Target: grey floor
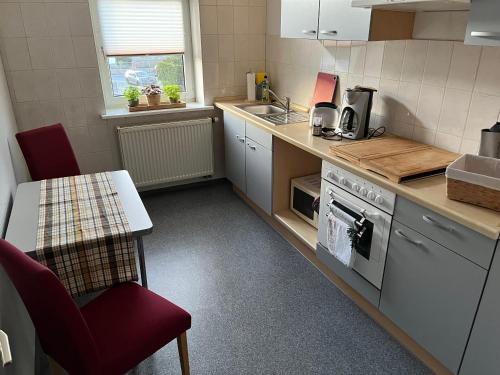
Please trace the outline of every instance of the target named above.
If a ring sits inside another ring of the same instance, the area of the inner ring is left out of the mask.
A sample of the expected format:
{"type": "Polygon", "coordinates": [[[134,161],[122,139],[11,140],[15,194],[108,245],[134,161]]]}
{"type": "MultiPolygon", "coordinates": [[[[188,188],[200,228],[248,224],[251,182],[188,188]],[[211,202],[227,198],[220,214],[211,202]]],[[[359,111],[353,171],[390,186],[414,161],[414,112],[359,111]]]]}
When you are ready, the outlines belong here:
{"type": "MultiPolygon", "coordinates": [[[[226,374],[430,374],[429,370],[396,342],[332,284],[288,243],[233,193],[228,183],[217,183],[206,186],[145,195],[144,201],[155,227],[153,234],[144,238],[150,289],[188,310],[192,316],[192,327],[188,334],[191,370],[193,375],[226,374]]],[[[143,363],[129,374],[180,374],[176,343],[172,342],[143,363]]]]}

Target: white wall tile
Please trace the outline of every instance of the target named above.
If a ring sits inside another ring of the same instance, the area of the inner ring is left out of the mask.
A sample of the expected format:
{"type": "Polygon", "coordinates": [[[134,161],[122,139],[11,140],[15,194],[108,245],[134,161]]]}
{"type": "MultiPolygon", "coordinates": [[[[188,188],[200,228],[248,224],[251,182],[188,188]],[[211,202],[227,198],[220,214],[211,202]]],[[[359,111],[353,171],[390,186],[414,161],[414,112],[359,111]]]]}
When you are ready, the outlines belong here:
{"type": "Polygon", "coordinates": [[[102,96],[102,90],[100,82],[99,73],[97,68],[80,68],[78,71],[79,79],[82,92],[82,96],[86,98],[93,98],[102,96]]]}
{"type": "Polygon", "coordinates": [[[202,35],[211,34],[217,34],[218,23],[217,20],[217,6],[200,6],[200,27],[202,35]]]}
{"type": "Polygon", "coordinates": [[[219,81],[219,67],[218,63],[203,63],[203,76],[204,84],[205,88],[209,89],[213,89],[218,87],[219,81]]]}
{"type": "Polygon", "coordinates": [[[349,69],[351,50],[351,42],[342,41],[338,41],[336,45],[335,52],[335,71],[339,72],[348,73],[349,69]]]}
{"type": "Polygon", "coordinates": [[[454,43],[451,65],[447,83],[447,87],[471,91],[473,88],[476,77],[476,74],[479,63],[481,52],[481,47],[477,46],[464,45],[463,43],[454,43]]]}
{"type": "Polygon", "coordinates": [[[427,85],[445,86],[450,68],[451,59],[453,48],[453,43],[449,41],[430,41],[424,72],[423,83],[427,85]]]}
{"type": "Polygon", "coordinates": [[[428,45],[428,41],[418,40],[407,40],[406,43],[406,47],[404,57],[401,78],[402,81],[409,82],[418,83],[422,81],[424,70],[425,62],[427,54],[428,45]]]}
{"type": "Polygon", "coordinates": [[[15,3],[0,3],[0,37],[22,37],[26,35],[25,32],[23,20],[22,18],[20,5],[15,3]]]}
{"type": "Polygon", "coordinates": [[[406,44],[405,41],[389,41],[385,43],[384,53],[381,76],[383,79],[400,80],[401,76],[405,48],[406,44]]]}
{"type": "Polygon", "coordinates": [[[234,61],[234,39],[233,35],[219,35],[218,39],[219,61],[224,62],[229,62],[234,61]]]}
{"type": "Polygon", "coordinates": [[[217,5],[233,5],[233,1],[231,0],[216,0],[217,5]]]}
{"type": "Polygon", "coordinates": [[[443,133],[440,133],[439,130],[436,134],[435,142],[434,143],[437,147],[453,152],[458,152],[460,148],[461,144],[461,137],[443,133]]]}
{"type": "MultiPolygon", "coordinates": [[[[266,7],[262,6],[250,6],[249,9],[249,25],[248,30],[249,34],[266,34],[266,7]]],[[[235,25],[236,28],[236,22],[235,25]]]]}
{"type": "Polygon", "coordinates": [[[18,126],[20,131],[24,131],[34,129],[39,127],[43,125],[42,114],[41,107],[38,101],[30,101],[28,102],[17,103],[15,106],[16,118],[18,126]]]}
{"type": "Polygon", "coordinates": [[[368,42],[367,45],[365,66],[365,70],[364,74],[367,76],[376,77],[380,77],[381,73],[384,53],[385,42],[381,41],[377,41],[375,42],[368,42]]]}
{"type": "Polygon", "coordinates": [[[27,39],[29,51],[31,59],[32,67],[35,69],[43,69],[50,68],[55,66],[55,58],[53,48],[53,43],[51,38],[47,37],[31,37],[27,39]]]}
{"type": "Polygon", "coordinates": [[[275,36],[280,35],[281,19],[281,5],[279,0],[267,0],[267,10],[266,14],[267,24],[266,30],[268,35],[273,35],[275,36]]]}
{"type": "Polygon", "coordinates": [[[445,93],[442,110],[439,122],[439,132],[460,137],[463,135],[471,100],[472,92],[448,88],[445,93]]]}
{"type": "Polygon", "coordinates": [[[397,101],[400,105],[397,105],[396,114],[396,122],[401,122],[405,124],[412,125],[415,123],[415,119],[419,97],[420,91],[420,84],[418,84],[407,82],[400,82],[398,90],[397,101]]]}
{"type": "Polygon", "coordinates": [[[29,70],[30,71],[15,71],[10,74],[13,84],[14,94],[15,92],[15,98],[17,102],[23,102],[32,101],[37,99],[35,92],[34,93],[35,84],[33,71],[29,70]]]}
{"type": "Polygon", "coordinates": [[[234,34],[234,21],[233,6],[217,6],[217,30],[218,34],[234,34]]]}
{"type": "Polygon", "coordinates": [[[416,118],[416,125],[422,128],[435,130],[437,127],[442,105],[444,93],[444,88],[424,85],[422,85],[418,106],[416,118]]]}
{"type": "Polygon", "coordinates": [[[42,117],[43,125],[48,125],[60,123],[64,125],[67,122],[65,116],[63,107],[59,100],[44,100],[39,102],[41,109],[41,113],[42,117]]]}
{"type": "Polygon", "coordinates": [[[249,57],[249,39],[248,35],[235,35],[234,38],[234,55],[235,61],[247,61],[249,57]]]}
{"type": "Polygon", "coordinates": [[[61,98],[78,98],[82,97],[82,93],[79,76],[79,69],[74,68],[72,69],[56,69],[56,77],[58,84],[61,98]]]}
{"type": "Polygon", "coordinates": [[[21,9],[24,25],[25,31],[27,36],[32,36],[37,37],[48,36],[48,29],[47,25],[45,8],[45,4],[41,3],[25,3],[21,5],[21,9]]]}
{"type": "Polygon", "coordinates": [[[35,83],[34,87],[34,91],[37,99],[42,100],[52,99],[59,98],[60,95],[57,78],[55,70],[47,70],[33,70],[33,78],[35,83]]]}
{"type": "Polygon", "coordinates": [[[462,153],[473,154],[477,154],[479,150],[479,142],[477,141],[470,140],[466,139],[462,139],[462,141],[459,152],[462,153]]]}
{"type": "Polygon", "coordinates": [[[248,0],[248,4],[251,6],[266,6],[266,0],[248,0]]]}
{"type": "Polygon", "coordinates": [[[199,0],[199,4],[200,6],[209,5],[217,5],[217,0],[199,0]]]}
{"type": "Polygon", "coordinates": [[[431,129],[428,129],[417,126],[415,126],[413,132],[413,134],[411,138],[417,141],[428,144],[434,144],[436,136],[436,131],[431,129]]]}
{"type": "Polygon", "coordinates": [[[231,87],[235,85],[235,66],[234,62],[221,62],[219,65],[219,87],[231,87]]]}
{"type": "Polygon", "coordinates": [[[65,114],[66,122],[65,126],[70,127],[86,126],[87,123],[86,118],[86,114],[85,105],[84,101],[79,98],[73,99],[65,99],[61,101],[63,108],[65,114]]]}
{"type": "Polygon", "coordinates": [[[483,49],[480,63],[478,73],[475,89],[480,92],[493,95],[500,95],[500,48],[496,47],[483,47],[483,49]]]}
{"type": "Polygon", "coordinates": [[[396,115],[395,110],[397,107],[397,98],[399,86],[399,81],[391,80],[381,79],[379,89],[379,101],[378,106],[374,107],[375,114],[385,118],[387,120],[393,120],[396,115]]]}
{"type": "Polygon", "coordinates": [[[500,97],[487,95],[477,92],[472,94],[472,100],[468,118],[463,138],[475,141],[479,141],[480,137],[481,129],[489,128],[495,124],[498,120],[498,115],[500,111],[500,97]]]}
{"type": "Polygon", "coordinates": [[[217,62],[219,57],[218,46],[218,35],[202,35],[202,58],[204,62],[217,62]]]}
{"type": "Polygon", "coordinates": [[[87,2],[83,3],[73,3],[68,5],[69,19],[70,28],[72,36],[92,36],[92,26],[90,14],[89,6],[87,2]]]}
{"type": "Polygon", "coordinates": [[[103,125],[89,125],[88,127],[89,131],[89,135],[93,141],[92,142],[92,152],[98,152],[108,150],[111,148],[110,143],[110,134],[108,129],[106,125],[102,126],[103,125]]]}
{"type": "Polygon", "coordinates": [[[60,37],[67,37],[71,35],[71,31],[69,23],[70,14],[69,11],[69,5],[65,3],[46,3],[45,6],[45,16],[47,24],[47,32],[49,36],[60,37]]]}
{"type": "Polygon", "coordinates": [[[31,69],[31,62],[27,43],[26,38],[5,38],[3,41],[3,49],[4,49],[7,62],[8,70],[24,70],[31,69]]]}
{"type": "Polygon", "coordinates": [[[249,43],[248,56],[249,60],[254,61],[265,61],[265,35],[249,35],[248,39],[249,43]]]}
{"type": "Polygon", "coordinates": [[[366,43],[356,43],[352,42],[351,51],[349,65],[349,73],[357,75],[363,75],[365,67],[365,63],[367,48],[366,43]]]}

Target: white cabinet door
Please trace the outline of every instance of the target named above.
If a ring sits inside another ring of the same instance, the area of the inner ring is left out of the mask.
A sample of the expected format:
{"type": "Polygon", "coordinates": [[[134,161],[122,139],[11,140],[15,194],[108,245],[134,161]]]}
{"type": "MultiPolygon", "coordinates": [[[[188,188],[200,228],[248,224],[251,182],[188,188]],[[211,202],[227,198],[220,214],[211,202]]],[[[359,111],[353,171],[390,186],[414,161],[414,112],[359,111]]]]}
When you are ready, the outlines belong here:
{"type": "MultiPolygon", "coordinates": [[[[319,0],[281,0],[281,37],[288,38],[317,39],[319,8],[319,0]]],[[[330,1],[338,1],[336,0],[327,0],[330,1]]]]}
{"type": "Polygon", "coordinates": [[[351,0],[330,0],[326,1],[321,1],[320,9],[318,39],[347,40],[356,40],[367,41],[369,40],[371,16],[371,9],[367,8],[353,8],[351,5],[351,0]]]}
{"type": "Polygon", "coordinates": [[[247,147],[246,152],[246,194],[254,203],[270,215],[272,211],[272,171],[273,155],[271,150],[269,150],[258,143],[248,138],[246,140],[247,147]]]}
{"type": "Polygon", "coordinates": [[[500,10],[500,1],[496,0],[475,0],[471,2],[471,7],[468,25],[465,38],[465,43],[467,44],[491,46],[500,46],[500,24],[499,20],[500,10]]]}
{"type": "Polygon", "coordinates": [[[226,177],[239,189],[243,192],[246,192],[245,171],[245,121],[240,117],[226,111],[224,113],[224,126],[225,148],[225,165],[226,177]]]}

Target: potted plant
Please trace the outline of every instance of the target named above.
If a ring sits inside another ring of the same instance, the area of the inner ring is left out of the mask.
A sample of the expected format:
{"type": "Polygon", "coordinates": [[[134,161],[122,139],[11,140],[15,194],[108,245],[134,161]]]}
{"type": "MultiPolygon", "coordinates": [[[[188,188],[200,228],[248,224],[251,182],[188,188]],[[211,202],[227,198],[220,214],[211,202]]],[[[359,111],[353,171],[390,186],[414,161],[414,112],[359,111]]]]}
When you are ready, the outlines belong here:
{"type": "Polygon", "coordinates": [[[161,96],[162,92],[161,88],[157,85],[151,84],[152,85],[145,86],[142,91],[142,93],[146,95],[148,103],[148,105],[153,106],[159,105],[161,101],[161,96]]]}
{"type": "Polygon", "coordinates": [[[180,95],[181,89],[179,85],[173,84],[175,85],[165,85],[163,89],[164,93],[168,96],[171,103],[179,103],[180,101],[180,95]]]}
{"type": "Polygon", "coordinates": [[[128,103],[130,107],[134,107],[138,105],[139,103],[139,98],[141,94],[141,92],[138,87],[130,85],[125,89],[123,94],[128,101],[128,103]]]}

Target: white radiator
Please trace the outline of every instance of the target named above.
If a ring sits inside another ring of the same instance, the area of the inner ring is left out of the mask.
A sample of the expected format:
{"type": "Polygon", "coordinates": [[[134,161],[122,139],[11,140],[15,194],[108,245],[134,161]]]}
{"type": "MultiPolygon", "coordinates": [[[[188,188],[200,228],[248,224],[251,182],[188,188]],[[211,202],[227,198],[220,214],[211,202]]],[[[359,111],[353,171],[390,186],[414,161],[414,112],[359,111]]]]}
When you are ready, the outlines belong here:
{"type": "Polygon", "coordinates": [[[141,187],[211,175],[214,173],[212,126],[212,121],[209,117],[203,119],[117,128],[122,160],[124,168],[128,170],[136,186],[141,187]]]}

